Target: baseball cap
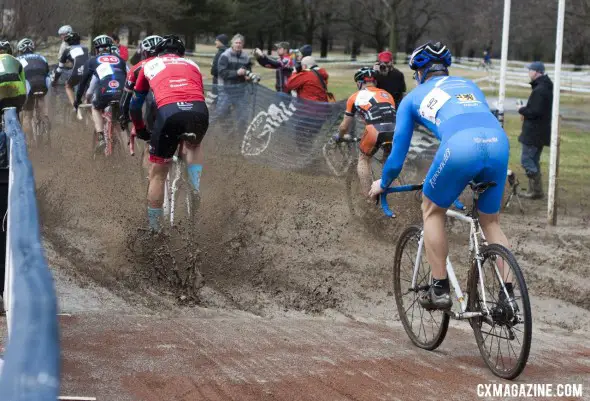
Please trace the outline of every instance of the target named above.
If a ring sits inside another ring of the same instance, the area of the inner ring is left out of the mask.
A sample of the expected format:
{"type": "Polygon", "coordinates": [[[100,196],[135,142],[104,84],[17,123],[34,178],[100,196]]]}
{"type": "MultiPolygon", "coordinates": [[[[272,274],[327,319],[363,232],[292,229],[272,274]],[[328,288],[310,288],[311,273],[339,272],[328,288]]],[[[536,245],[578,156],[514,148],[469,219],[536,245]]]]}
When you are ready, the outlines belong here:
{"type": "Polygon", "coordinates": [[[288,49],[290,48],[289,43],[285,41],[281,41],[274,44],[274,48],[276,49],[281,48],[288,49]]]}
{"type": "Polygon", "coordinates": [[[530,70],[536,71],[543,74],[545,73],[545,67],[543,63],[539,61],[534,61],[536,62],[532,62],[528,67],[529,71],[530,70]]]}
{"type": "Polygon", "coordinates": [[[384,51],[378,54],[378,61],[381,62],[385,63],[389,63],[393,61],[393,55],[391,51],[384,51]]]}

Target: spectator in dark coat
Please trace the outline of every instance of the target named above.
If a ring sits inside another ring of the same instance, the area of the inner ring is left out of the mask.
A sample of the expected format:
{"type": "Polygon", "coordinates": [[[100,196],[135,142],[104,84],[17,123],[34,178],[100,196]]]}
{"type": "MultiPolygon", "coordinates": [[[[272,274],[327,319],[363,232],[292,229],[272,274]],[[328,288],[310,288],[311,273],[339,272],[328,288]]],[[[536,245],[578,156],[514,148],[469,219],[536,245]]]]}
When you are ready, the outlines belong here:
{"type": "Polygon", "coordinates": [[[251,71],[252,65],[250,57],[243,49],[245,39],[243,35],[237,34],[231,39],[231,47],[225,50],[220,56],[217,63],[218,73],[218,82],[220,91],[217,106],[215,112],[210,120],[210,125],[221,118],[226,118],[232,105],[236,115],[234,118],[238,121],[238,129],[241,133],[245,132],[248,115],[248,110],[246,98],[246,87],[245,83],[250,80],[247,72],[251,71]]]}
{"type": "Polygon", "coordinates": [[[391,94],[395,101],[396,107],[398,107],[406,90],[405,79],[403,73],[394,67],[394,60],[392,52],[388,51],[385,51],[378,54],[378,58],[377,62],[373,68],[379,73],[376,75],[377,87],[386,91],[391,94]]]}
{"type": "Polygon", "coordinates": [[[529,76],[531,80],[532,91],[526,105],[518,110],[521,116],[523,123],[521,134],[519,137],[519,141],[522,145],[521,163],[529,180],[529,187],[526,193],[521,194],[525,197],[532,199],[539,199],[543,198],[542,178],[540,164],[540,158],[544,146],[549,146],[551,137],[551,123],[553,96],[553,84],[549,77],[545,74],[545,68],[543,62],[533,62],[529,67],[529,76]]]}
{"type": "Polygon", "coordinates": [[[284,86],[293,71],[295,64],[289,53],[289,42],[278,42],[275,46],[278,58],[271,58],[264,54],[261,49],[256,48],[254,51],[254,55],[260,65],[267,68],[271,68],[276,70],[276,83],[275,87],[278,92],[282,92],[284,90],[284,86]]]}
{"type": "MultiPolygon", "coordinates": [[[[211,74],[213,78],[213,84],[216,85],[218,84],[218,61],[221,55],[226,50],[228,46],[229,40],[228,36],[224,34],[221,34],[216,37],[215,44],[217,51],[216,55],[214,57],[212,64],[211,70],[211,74]]],[[[216,93],[216,91],[213,92],[216,93]]]]}

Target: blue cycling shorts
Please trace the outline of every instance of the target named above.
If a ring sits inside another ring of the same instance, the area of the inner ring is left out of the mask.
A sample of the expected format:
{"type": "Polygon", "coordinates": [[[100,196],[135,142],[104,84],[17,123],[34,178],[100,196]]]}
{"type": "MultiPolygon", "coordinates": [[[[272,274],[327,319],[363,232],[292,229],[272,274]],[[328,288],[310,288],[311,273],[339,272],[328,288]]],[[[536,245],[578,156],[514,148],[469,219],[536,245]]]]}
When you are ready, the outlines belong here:
{"type": "Polygon", "coordinates": [[[448,208],[459,196],[471,180],[478,182],[487,181],[494,181],[497,185],[483,193],[479,199],[478,208],[481,212],[489,214],[498,213],[501,206],[505,182],[507,175],[509,152],[509,141],[504,131],[493,128],[474,128],[461,131],[453,135],[443,144],[439,148],[425,179],[423,192],[426,197],[442,208],[448,208]]]}

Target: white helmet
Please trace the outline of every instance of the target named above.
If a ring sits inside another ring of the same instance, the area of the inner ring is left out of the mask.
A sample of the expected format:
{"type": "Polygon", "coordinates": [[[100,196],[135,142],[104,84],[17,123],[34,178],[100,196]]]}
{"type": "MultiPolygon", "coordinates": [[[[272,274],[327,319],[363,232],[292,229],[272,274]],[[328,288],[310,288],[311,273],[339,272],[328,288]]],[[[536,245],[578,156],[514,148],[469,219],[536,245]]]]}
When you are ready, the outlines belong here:
{"type": "Polygon", "coordinates": [[[147,54],[150,55],[154,55],[154,50],[156,46],[157,45],[164,40],[163,39],[162,37],[157,35],[152,35],[143,39],[141,43],[141,50],[147,54]]]}
{"type": "Polygon", "coordinates": [[[73,30],[71,26],[69,25],[65,25],[61,27],[60,27],[58,31],[58,35],[65,35],[69,33],[73,32],[73,30]]]}
{"type": "Polygon", "coordinates": [[[21,53],[23,53],[27,51],[32,52],[34,51],[35,47],[34,43],[31,39],[25,38],[21,40],[20,40],[17,45],[17,50],[21,53]]]}

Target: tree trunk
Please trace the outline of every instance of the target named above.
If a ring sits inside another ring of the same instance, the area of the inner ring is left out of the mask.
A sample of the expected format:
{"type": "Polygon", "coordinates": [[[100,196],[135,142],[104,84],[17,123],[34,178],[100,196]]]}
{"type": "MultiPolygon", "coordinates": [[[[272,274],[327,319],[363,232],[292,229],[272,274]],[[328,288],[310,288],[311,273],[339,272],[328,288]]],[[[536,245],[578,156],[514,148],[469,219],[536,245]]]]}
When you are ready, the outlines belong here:
{"type": "Polygon", "coordinates": [[[272,32],[273,31],[269,30],[268,35],[268,46],[267,51],[268,55],[270,55],[272,54],[273,46],[273,41],[272,32]]]}
{"type": "Polygon", "coordinates": [[[329,46],[329,28],[326,23],[322,26],[322,30],[320,38],[320,57],[322,58],[326,58],[328,54],[329,46]]]}
{"type": "Polygon", "coordinates": [[[355,37],[353,40],[351,50],[351,61],[355,61],[357,60],[357,56],[360,52],[360,41],[359,39],[355,37]]]}
{"type": "Polygon", "coordinates": [[[397,52],[397,39],[396,20],[396,16],[394,10],[392,10],[390,14],[390,19],[389,24],[390,22],[389,43],[389,49],[393,54],[395,60],[395,56],[397,52]]]}

